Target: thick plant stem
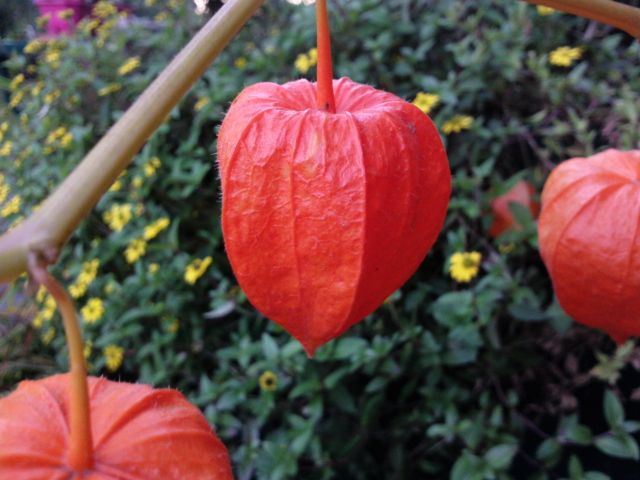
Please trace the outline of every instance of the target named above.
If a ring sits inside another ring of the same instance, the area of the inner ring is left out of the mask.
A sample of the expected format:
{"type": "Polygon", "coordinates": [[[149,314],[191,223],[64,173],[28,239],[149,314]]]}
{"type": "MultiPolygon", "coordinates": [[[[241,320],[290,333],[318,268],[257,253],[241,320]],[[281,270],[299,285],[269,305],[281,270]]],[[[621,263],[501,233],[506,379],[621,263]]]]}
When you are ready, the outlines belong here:
{"type": "Polygon", "coordinates": [[[568,13],[598,21],[618,28],[640,39],[640,9],[611,0],[526,0],[530,3],[547,6],[568,13]]]}
{"type": "Polygon", "coordinates": [[[331,43],[329,23],[326,0],[316,0],[316,6],[317,28],[317,49],[318,53],[317,76],[317,105],[319,109],[327,111],[334,114],[336,110],[333,88],[333,73],[331,53],[331,43]]]}
{"type": "Polygon", "coordinates": [[[90,407],[83,341],[77,317],[73,303],[63,286],[56,281],[48,272],[45,266],[36,264],[33,260],[30,270],[34,279],[46,288],[54,299],[62,315],[69,353],[70,377],[69,408],[70,438],[68,456],[68,465],[76,472],[80,473],[91,468],[93,463],[93,447],[91,425],[90,407]]]}
{"type": "Polygon", "coordinates": [[[120,119],[87,155],[80,164],[50,196],[42,205],[40,209],[19,226],[0,237],[0,283],[12,280],[27,269],[27,256],[30,251],[49,249],[59,250],[84,218],[127,166],[149,137],[161,124],[170,112],[241,27],[262,4],[264,0],[229,0],[174,59],[120,119]]]}

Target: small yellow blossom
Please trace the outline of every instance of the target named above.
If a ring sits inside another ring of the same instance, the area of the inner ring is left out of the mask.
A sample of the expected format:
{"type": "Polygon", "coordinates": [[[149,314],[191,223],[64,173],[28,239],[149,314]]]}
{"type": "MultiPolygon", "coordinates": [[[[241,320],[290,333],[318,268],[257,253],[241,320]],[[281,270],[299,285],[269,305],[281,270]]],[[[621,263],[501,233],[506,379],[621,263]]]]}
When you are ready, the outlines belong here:
{"type": "Polygon", "coordinates": [[[19,212],[22,202],[20,195],[16,195],[11,198],[0,210],[0,217],[5,218],[11,215],[19,212]]]}
{"type": "Polygon", "coordinates": [[[26,45],[24,49],[24,53],[29,54],[34,54],[41,50],[44,46],[44,42],[42,40],[38,39],[33,39],[35,40],[32,40],[26,45]]]}
{"type": "Polygon", "coordinates": [[[419,92],[416,96],[412,103],[414,105],[420,109],[424,114],[429,114],[432,109],[439,103],[440,99],[439,95],[435,94],[427,93],[423,92],[419,92]]]}
{"type": "Polygon", "coordinates": [[[143,185],[143,181],[142,177],[138,176],[134,176],[131,183],[134,188],[134,189],[138,189],[143,185]]]}
{"type": "Polygon", "coordinates": [[[478,274],[481,261],[481,254],[475,250],[470,252],[458,252],[453,254],[450,259],[449,271],[452,278],[460,283],[466,283],[471,281],[478,274]]]}
{"type": "Polygon", "coordinates": [[[63,148],[65,148],[69,147],[72,143],[74,138],[72,133],[68,132],[60,139],[60,143],[63,148]]]}
{"type": "Polygon", "coordinates": [[[131,264],[135,262],[146,253],[147,242],[143,238],[138,238],[131,241],[125,251],[125,257],[127,262],[131,264]]]}
{"type": "Polygon", "coordinates": [[[194,106],[194,110],[197,112],[202,110],[204,107],[210,103],[210,99],[207,97],[200,97],[196,102],[194,106]]]}
{"type": "Polygon", "coordinates": [[[0,184],[0,204],[4,203],[10,192],[10,188],[8,184],[4,183],[0,184]]]}
{"type": "Polygon", "coordinates": [[[14,92],[11,97],[11,99],[9,105],[10,108],[14,108],[18,106],[22,101],[24,99],[25,93],[22,89],[18,91],[14,92]]]}
{"type": "Polygon", "coordinates": [[[145,176],[150,177],[154,175],[159,167],[161,166],[161,162],[159,158],[157,157],[152,157],[149,161],[145,163],[143,167],[145,175],[145,176]]]}
{"type": "Polygon", "coordinates": [[[550,15],[556,12],[556,10],[550,7],[541,5],[539,5],[536,7],[538,15],[545,16],[550,15]]]}
{"type": "Polygon", "coordinates": [[[85,294],[89,285],[93,282],[97,275],[97,273],[100,263],[98,259],[94,259],[83,263],[84,264],[81,271],[77,278],[69,288],[70,295],[74,298],[79,298],[85,294]]]}
{"type": "Polygon", "coordinates": [[[144,2],[145,6],[150,7],[154,6],[156,4],[157,0],[144,0],[144,2]]]}
{"type": "Polygon", "coordinates": [[[212,257],[208,256],[203,259],[196,259],[191,262],[185,269],[184,274],[184,281],[192,285],[196,283],[198,279],[202,276],[211,264],[212,262],[212,257]]]}
{"type": "Polygon", "coordinates": [[[163,11],[164,12],[159,12],[156,16],[155,14],[154,20],[159,23],[163,22],[169,18],[169,17],[168,13],[163,11]]]}
{"type": "Polygon", "coordinates": [[[41,336],[41,341],[42,341],[44,345],[48,345],[52,342],[55,337],[56,331],[54,327],[49,327],[41,336]]]}
{"type": "Polygon", "coordinates": [[[308,51],[308,54],[309,60],[312,66],[313,66],[317,65],[318,57],[318,52],[317,48],[314,47],[308,51]]]}
{"type": "Polygon", "coordinates": [[[114,204],[108,211],[103,214],[103,219],[113,231],[121,231],[130,220],[132,217],[132,204],[114,204]]]}
{"type": "Polygon", "coordinates": [[[160,267],[158,263],[150,263],[148,267],[148,272],[152,274],[154,274],[158,272],[160,267]]]}
{"type": "Polygon", "coordinates": [[[140,66],[140,58],[136,56],[137,57],[132,57],[127,60],[124,64],[119,67],[117,72],[120,76],[124,76],[136,69],[140,66]]]}
{"type": "Polygon", "coordinates": [[[109,189],[109,192],[117,192],[121,190],[122,188],[122,184],[121,180],[116,180],[109,189]]]}
{"type": "Polygon", "coordinates": [[[260,375],[259,380],[259,384],[260,388],[264,391],[269,392],[275,391],[278,387],[278,377],[274,372],[267,370],[260,375]]]}
{"type": "Polygon", "coordinates": [[[123,348],[113,344],[111,344],[106,346],[103,350],[103,354],[105,358],[105,364],[108,370],[114,372],[119,369],[122,364],[124,357],[124,350],[123,348]]]}
{"type": "Polygon", "coordinates": [[[0,123],[0,142],[4,137],[9,128],[9,124],[7,121],[3,121],[5,122],[0,123]]]}
{"type": "Polygon", "coordinates": [[[576,47],[572,48],[567,46],[563,46],[556,49],[551,52],[549,56],[549,62],[553,65],[563,67],[567,67],[571,66],[574,62],[582,57],[583,47],[576,47]]]}
{"type": "Polygon", "coordinates": [[[72,18],[74,13],[74,10],[69,8],[58,12],[57,16],[62,19],[67,20],[72,18]]]}
{"type": "Polygon", "coordinates": [[[91,355],[93,350],[93,343],[91,340],[87,340],[84,345],[83,354],[84,352],[84,358],[88,360],[91,355]]]}
{"type": "Polygon", "coordinates": [[[242,57],[238,57],[234,62],[235,67],[239,69],[243,69],[245,68],[247,64],[247,60],[246,58],[241,56],[242,57]]]}
{"type": "Polygon", "coordinates": [[[36,24],[37,28],[41,29],[46,27],[49,22],[51,17],[50,14],[46,14],[36,18],[36,24]]]}
{"type": "Polygon", "coordinates": [[[156,221],[146,227],[145,227],[143,236],[144,240],[148,241],[154,238],[161,232],[169,226],[170,220],[166,217],[162,217],[156,221]]]}
{"type": "Polygon", "coordinates": [[[45,141],[46,143],[50,145],[56,143],[67,135],[67,129],[64,127],[59,127],[49,133],[45,141]]]}
{"type": "Polygon", "coordinates": [[[165,317],[163,322],[165,330],[170,333],[175,334],[179,330],[180,322],[177,318],[173,317],[165,317]]]}
{"type": "Polygon", "coordinates": [[[103,87],[98,90],[98,95],[102,97],[102,96],[106,96],[116,92],[120,90],[122,88],[120,83],[111,83],[103,87]]]}
{"type": "Polygon", "coordinates": [[[296,59],[294,63],[295,68],[300,72],[300,73],[305,74],[308,72],[312,65],[308,55],[304,54],[299,54],[296,59]]]}
{"type": "Polygon", "coordinates": [[[9,87],[13,92],[15,90],[24,82],[25,78],[24,74],[21,73],[17,75],[11,80],[9,87]]]}
{"type": "Polygon", "coordinates": [[[96,28],[100,26],[100,20],[98,19],[92,19],[90,20],[83,20],[79,26],[80,30],[84,33],[88,35],[92,33],[96,28]]]}
{"type": "Polygon", "coordinates": [[[93,297],[88,300],[84,307],[80,311],[85,323],[88,324],[94,324],[100,320],[103,316],[105,312],[105,308],[103,302],[100,298],[93,297]]]}
{"type": "Polygon", "coordinates": [[[454,117],[444,123],[442,127],[442,130],[444,134],[458,133],[471,127],[474,121],[473,117],[466,115],[455,115],[454,117]]]}
{"type": "Polygon", "coordinates": [[[92,12],[92,15],[99,18],[105,18],[117,14],[117,8],[113,4],[108,1],[100,1],[94,5],[92,12]]]}
{"type": "Polygon", "coordinates": [[[48,50],[45,54],[44,58],[46,63],[48,63],[53,69],[57,69],[60,65],[60,51],[56,50],[48,50]]]}
{"type": "Polygon", "coordinates": [[[38,312],[34,317],[31,322],[31,324],[34,328],[39,329],[44,325],[45,321],[44,314],[43,316],[42,312],[38,312]]]}
{"type": "Polygon", "coordinates": [[[21,125],[25,126],[28,124],[29,120],[29,118],[27,114],[23,113],[21,113],[19,117],[21,125]]]}
{"type": "Polygon", "coordinates": [[[13,148],[13,142],[9,140],[8,139],[0,148],[0,157],[6,157],[10,155],[11,155],[13,148]]]}
{"type": "Polygon", "coordinates": [[[48,105],[52,104],[54,101],[60,97],[61,93],[59,90],[55,90],[45,95],[44,99],[44,103],[48,105]]]}

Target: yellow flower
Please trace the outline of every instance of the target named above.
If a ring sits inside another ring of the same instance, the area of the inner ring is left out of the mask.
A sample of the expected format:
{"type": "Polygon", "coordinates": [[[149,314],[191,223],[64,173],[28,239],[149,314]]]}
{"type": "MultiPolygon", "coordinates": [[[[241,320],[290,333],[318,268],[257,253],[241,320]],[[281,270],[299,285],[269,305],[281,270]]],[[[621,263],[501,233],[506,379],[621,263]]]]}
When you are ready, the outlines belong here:
{"type": "Polygon", "coordinates": [[[295,68],[302,74],[306,74],[311,67],[312,66],[310,58],[305,54],[299,54],[296,59],[294,63],[295,68]]]}
{"type": "Polygon", "coordinates": [[[69,8],[70,9],[65,9],[59,12],[58,15],[59,18],[67,20],[72,18],[74,13],[74,10],[69,8]]]}
{"type": "Polygon", "coordinates": [[[553,14],[556,10],[550,7],[546,6],[539,5],[535,8],[537,9],[537,13],[542,16],[545,16],[553,14]]]}
{"type": "Polygon", "coordinates": [[[244,57],[238,57],[234,62],[235,67],[239,69],[243,69],[246,67],[247,63],[247,59],[244,57]]]}
{"type": "Polygon", "coordinates": [[[202,110],[204,107],[210,103],[210,99],[207,97],[202,97],[197,100],[197,101],[194,106],[194,110],[197,112],[202,110]]]}
{"type": "Polygon", "coordinates": [[[159,23],[163,22],[169,18],[169,17],[168,13],[163,11],[164,12],[159,12],[156,16],[155,14],[154,21],[155,21],[159,23]]]}
{"type": "Polygon", "coordinates": [[[31,90],[31,95],[32,97],[36,97],[39,96],[44,88],[44,82],[39,82],[35,84],[31,90]]]}
{"type": "Polygon", "coordinates": [[[10,188],[8,184],[4,183],[0,184],[0,204],[4,203],[10,192],[10,188]]]}
{"type": "Polygon", "coordinates": [[[119,369],[122,364],[124,356],[124,350],[123,348],[113,344],[111,344],[106,346],[103,350],[103,354],[105,358],[105,364],[108,370],[114,372],[119,369]]]}
{"type": "Polygon", "coordinates": [[[53,103],[56,99],[60,97],[61,93],[59,90],[55,90],[45,95],[44,99],[44,103],[48,105],[53,103]]]}
{"type": "Polygon", "coordinates": [[[23,83],[25,79],[25,78],[24,74],[20,73],[14,77],[10,83],[9,88],[13,91],[17,89],[19,85],[23,83]]]}
{"type": "Polygon", "coordinates": [[[48,63],[53,69],[57,69],[59,67],[60,63],[60,52],[57,50],[47,50],[44,57],[46,63],[48,63]]]}
{"type": "Polygon", "coordinates": [[[116,192],[121,190],[122,188],[122,183],[120,180],[116,180],[109,189],[109,192],[116,192]]]}
{"type": "Polygon", "coordinates": [[[38,312],[34,317],[31,322],[32,326],[37,329],[40,329],[44,325],[45,319],[42,313],[43,312],[38,312]]]}
{"type": "Polygon", "coordinates": [[[114,5],[107,1],[99,1],[93,8],[92,15],[99,18],[105,18],[117,14],[117,9],[114,5]]]}
{"type": "Polygon", "coordinates": [[[260,375],[259,380],[259,385],[262,390],[268,392],[275,391],[278,387],[278,377],[274,372],[267,370],[260,375]]]}
{"type": "Polygon", "coordinates": [[[20,104],[24,98],[25,93],[21,90],[13,93],[9,105],[10,108],[14,108],[20,104]]]}
{"type": "Polygon", "coordinates": [[[470,252],[457,252],[451,256],[449,270],[451,277],[458,282],[463,283],[469,282],[478,274],[481,261],[481,254],[475,250],[470,252]]]}
{"type": "Polygon", "coordinates": [[[153,223],[145,227],[143,236],[145,240],[149,241],[156,237],[159,233],[168,227],[171,221],[166,217],[162,217],[153,223]]]}
{"type": "Polygon", "coordinates": [[[423,113],[427,114],[439,103],[440,99],[439,95],[422,92],[419,92],[416,96],[412,103],[414,105],[418,107],[423,113]]]}
{"type": "Polygon", "coordinates": [[[144,2],[145,6],[150,7],[154,6],[155,5],[157,0],[144,0],[144,2]]]}
{"type": "Polygon", "coordinates": [[[212,257],[208,256],[203,259],[196,259],[191,262],[185,269],[184,274],[184,281],[192,285],[196,283],[198,279],[202,276],[211,264],[212,262],[212,257]]]}
{"type": "Polygon", "coordinates": [[[32,40],[26,45],[24,49],[24,53],[29,54],[34,54],[41,50],[43,48],[44,44],[43,40],[37,39],[33,39],[35,40],[32,40]]]}
{"type": "Polygon", "coordinates": [[[568,67],[572,65],[576,60],[580,59],[582,55],[583,49],[582,47],[576,47],[572,48],[567,46],[563,46],[556,49],[551,52],[549,56],[549,61],[552,65],[564,67],[568,67]]]}
{"type": "Polygon", "coordinates": [[[455,133],[459,133],[460,131],[469,129],[472,125],[474,121],[473,117],[466,115],[455,115],[454,117],[447,121],[443,124],[442,129],[443,133],[448,134],[455,133]]]}
{"type": "Polygon", "coordinates": [[[89,285],[93,282],[96,277],[100,263],[98,259],[94,259],[83,263],[83,267],[82,270],[73,284],[69,288],[70,295],[77,299],[85,294],[89,285]]]}
{"type": "Polygon", "coordinates": [[[156,274],[160,267],[158,263],[150,263],[148,267],[148,272],[152,274],[156,274]]]}
{"type": "Polygon", "coordinates": [[[96,28],[100,26],[100,20],[96,19],[91,19],[93,20],[85,20],[81,23],[80,28],[82,32],[88,35],[92,33],[96,28]]]}
{"type": "Polygon", "coordinates": [[[91,356],[93,349],[93,343],[91,340],[87,340],[84,345],[83,354],[84,352],[84,358],[87,359],[91,356]]]}
{"type": "Polygon", "coordinates": [[[51,18],[49,14],[45,14],[36,18],[36,24],[37,28],[41,29],[47,26],[51,18]]]}
{"type": "Polygon", "coordinates": [[[140,66],[140,58],[136,56],[137,57],[132,57],[128,59],[125,63],[120,66],[117,71],[120,76],[124,76],[136,69],[140,66]]]}
{"type": "Polygon", "coordinates": [[[116,290],[117,286],[116,282],[110,281],[104,288],[103,290],[106,295],[110,295],[116,290]]]}
{"type": "Polygon", "coordinates": [[[148,162],[144,164],[143,168],[144,170],[145,176],[149,177],[153,176],[156,172],[157,169],[161,166],[161,162],[159,158],[157,157],[152,157],[148,162]]]}
{"type": "Polygon", "coordinates": [[[54,327],[49,327],[46,331],[46,332],[41,335],[41,339],[44,345],[48,345],[52,342],[55,337],[56,331],[54,327]]]}
{"type": "Polygon", "coordinates": [[[132,216],[132,204],[114,204],[108,211],[103,214],[103,219],[113,231],[121,231],[130,220],[132,216]]]}
{"type": "Polygon", "coordinates": [[[7,121],[3,121],[5,122],[0,123],[0,140],[2,140],[2,139],[8,130],[9,128],[9,124],[7,121]]]}
{"type": "Polygon", "coordinates": [[[111,83],[103,87],[98,90],[98,95],[101,96],[106,96],[118,91],[121,89],[121,85],[118,83],[111,83]]]}
{"type": "MultiPolygon", "coordinates": [[[[46,139],[46,143],[50,145],[56,143],[57,141],[62,139],[68,133],[66,128],[64,127],[59,127],[53,131],[49,133],[46,139]]],[[[70,138],[73,139],[73,137],[70,138]]]]}
{"type": "Polygon", "coordinates": [[[178,319],[176,318],[167,317],[167,318],[163,319],[165,320],[164,327],[165,328],[167,332],[174,334],[179,330],[180,323],[178,319]]]}
{"type": "Polygon", "coordinates": [[[141,238],[137,238],[132,240],[129,244],[125,251],[125,257],[127,262],[131,264],[135,262],[146,253],[146,248],[147,244],[145,240],[141,238]]]}
{"type": "Polygon", "coordinates": [[[5,218],[20,211],[22,200],[19,195],[16,195],[0,209],[0,217],[5,218]]]}
{"type": "Polygon", "coordinates": [[[90,324],[94,324],[102,318],[105,312],[105,308],[103,302],[100,298],[93,297],[89,299],[85,305],[80,311],[85,323],[90,324]]]}
{"type": "Polygon", "coordinates": [[[317,48],[313,48],[308,51],[308,55],[311,66],[313,66],[317,65],[318,57],[318,52],[317,48]]]}
{"type": "Polygon", "coordinates": [[[132,185],[135,189],[139,189],[143,184],[143,179],[139,176],[135,176],[132,180],[132,185]]]}
{"type": "Polygon", "coordinates": [[[5,157],[9,156],[12,152],[13,148],[13,142],[9,140],[8,139],[0,148],[0,157],[5,157]]]}

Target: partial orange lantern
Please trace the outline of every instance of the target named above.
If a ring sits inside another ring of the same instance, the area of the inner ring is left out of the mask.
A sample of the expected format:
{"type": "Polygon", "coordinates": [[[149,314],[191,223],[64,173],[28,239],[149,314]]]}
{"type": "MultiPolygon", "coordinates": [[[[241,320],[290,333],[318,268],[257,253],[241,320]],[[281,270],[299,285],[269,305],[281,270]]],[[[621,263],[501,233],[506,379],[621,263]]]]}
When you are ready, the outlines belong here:
{"type": "Polygon", "coordinates": [[[102,378],[88,377],[93,452],[87,466],[80,471],[70,464],[70,397],[70,374],[63,374],[36,381],[25,381],[11,394],[0,400],[0,478],[20,480],[109,480],[116,479],[139,480],[161,479],[172,480],[228,480],[233,478],[227,450],[213,432],[202,414],[176,390],[154,389],[145,385],[113,382],[102,378]]]}
{"type": "Polygon", "coordinates": [[[528,181],[520,180],[507,192],[495,198],[491,203],[491,209],[494,216],[493,222],[488,233],[494,238],[511,229],[521,229],[521,226],[514,217],[510,207],[511,204],[518,204],[528,208],[533,218],[537,218],[539,211],[539,205],[534,199],[535,189],[528,181]]]}
{"type": "Polygon", "coordinates": [[[603,330],[619,343],[640,334],[640,150],[630,151],[608,150],[588,158],[575,158],[562,163],[553,170],[546,183],[542,195],[542,209],[538,225],[540,252],[551,277],[558,300],[566,312],[580,323],[603,330]]]}

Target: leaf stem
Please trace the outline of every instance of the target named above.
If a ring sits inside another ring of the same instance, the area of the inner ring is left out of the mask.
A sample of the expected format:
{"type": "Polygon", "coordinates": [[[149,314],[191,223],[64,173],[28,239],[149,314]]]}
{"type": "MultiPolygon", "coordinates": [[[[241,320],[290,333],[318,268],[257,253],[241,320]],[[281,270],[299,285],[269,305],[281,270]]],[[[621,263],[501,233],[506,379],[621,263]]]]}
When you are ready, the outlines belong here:
{"type": "Polygon", "coordinates": [[[229,0],[182,50],[119,120],[86,156],[76,168],[45,201],[39,210],[17,227],[0,237],[0,283],[11,281],[27,269],[27,257],[29,252],[48,248],[60,249],[80,223],[87,215],[156,129],[242,26],[260,6],[264,0],[229,0]]]}
{"type": "Polygon", "coordinates": [[[319,109],[327,111],[334,114],[336,110],[333,88],[333,74],[331,52],[331,43],[329,23],[326,0],[316,0],[317,35],[318,64],[317,69],[317,105],[319,109]]]}
{"type": "Polygon", "coordinates": [[[601,22],[625,31],[636,38],[640,38],[640,8],[634,7],[611,0],[526,0],[530,3],[547,6],[561,11],[601,22]]]}
{"type": "Polygon", "coordinates": [[[84,346],[80,328],[73,302],[62,285],[51,276],[44,265],[35,259],[37,255],[33,254],[30,257],[30,271],[34,279],[46,288],[54,299],[61,314],[68,346],[70,371],[69,413],[70,437],[68,456],[68,465],[76,472],[83,472],[91,468],[93,463],[93,447],[91,427],[91,419],[86,367],[84,355],[84,346]]]}

